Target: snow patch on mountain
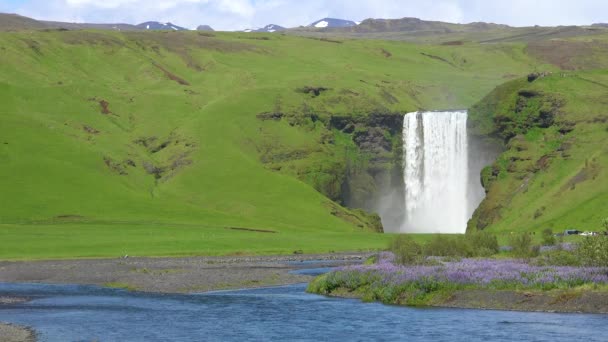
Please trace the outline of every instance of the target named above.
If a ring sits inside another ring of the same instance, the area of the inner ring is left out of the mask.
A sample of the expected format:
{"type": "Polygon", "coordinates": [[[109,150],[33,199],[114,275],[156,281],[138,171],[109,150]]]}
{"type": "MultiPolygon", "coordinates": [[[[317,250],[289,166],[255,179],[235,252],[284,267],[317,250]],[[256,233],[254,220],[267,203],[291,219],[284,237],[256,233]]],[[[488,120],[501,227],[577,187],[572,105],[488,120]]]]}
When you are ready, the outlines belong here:
{"type": "Polygon", "coordinates": [[[329,28],[346,27],[350,27],[355,26],[358,24],[356,22],[348,20],[333,18],[323,18],[308,25],[309,27],[322,28],[329,28]]]}
{"type": "Polygon", "coordinates": [[[244,32],[266,32],[270,33],[275,32],[282,31],[286,30],[286,28],[279,25],[274,24],[271,24],[267,25],[262,28],[248,29],[244,30],[244,32]]]}
{"type": "Polygon", "coordinates": [[[162,23],[154,21],[149,21],[134,26],[138,28],[145,30],[169,30],[180,31],[187,30],[189,29],[170,23],[171,22],[163,23],[162,23]]]}

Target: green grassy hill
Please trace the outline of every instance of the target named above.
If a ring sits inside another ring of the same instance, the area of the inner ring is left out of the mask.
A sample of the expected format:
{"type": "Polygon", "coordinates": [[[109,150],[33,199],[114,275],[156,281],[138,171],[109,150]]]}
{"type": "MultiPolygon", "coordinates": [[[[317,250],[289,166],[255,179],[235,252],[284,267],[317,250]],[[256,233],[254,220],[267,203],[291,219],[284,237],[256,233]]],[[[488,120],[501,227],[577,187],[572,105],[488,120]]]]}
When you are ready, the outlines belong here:
{"type": "Polygon", "coordinates": [[[530,81],[525,79],[513,81],[501,86],[472,108],[469,114],[471,127],[477,134],[494,136],[505,143],[506,150],[494,164],[483,171],[482,178],[488,194],[469,223],[469,230],[482,229],[506,233],[526,231],[537,232],[550,227],[556,233],[568,228],[592,231],[603,231],[601,220],[608,215],[608,114],[606,110],[608,95],[608,70],[595,71],[558,72],[530,81]]]}
{"type": "Polygon", "coordinates": [[[401,42],[316,39],[269,34],[174,32],[37,31],[0,33],[0,254],[0,258],[39,258],[89,256],[260,253],[322,252],[383,247],[386,237],[371,232],[379,228],[376,216],[342,207],[341,187],[347,182],[351,192],[363,197],[376,191],[380,180],[374,178],[399,164],[400,120],[402,113],[419,109],[466,108],[480,99],[495,86],[535,69],[552,70],[557,68],[527,54],[525,44],[437,46],[419,46],[401,42]],[[377,125],[376,136],[365,135],[377,125]]]}

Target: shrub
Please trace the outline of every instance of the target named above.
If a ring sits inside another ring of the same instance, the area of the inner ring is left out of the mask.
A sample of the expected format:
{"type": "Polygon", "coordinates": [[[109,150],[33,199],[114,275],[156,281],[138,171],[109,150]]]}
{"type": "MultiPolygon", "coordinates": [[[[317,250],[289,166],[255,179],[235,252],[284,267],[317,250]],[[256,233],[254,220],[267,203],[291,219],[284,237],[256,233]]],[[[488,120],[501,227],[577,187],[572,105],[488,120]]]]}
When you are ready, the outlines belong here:
{"type": "Polygon", "coordinates": [[[543,245],[544,244],[545,245],[552,246],[556,244],[556,239],[554,235],[553,236],[553,231],[549,228],[542,230],[543,245]]]}
{"type": "Polygon", "coordinates": [[[604,267],[608,267],[608,237],[604,236],[598,236],[594,237],[588,237],[579,242],[578,247],[575,253],[579,257],[582,264],[588,266],[604,267]]]}
{"type": "Polygon", "coordinates": [[[473,251],[474,256],[485,257],[493,255],[498,253],[500,249],[499,248],[498,240],[494,234],[484,231],[480,231],[465,235],[470,243],[473,251]]]}
{"type": "Polygon", "coordinates": [[[536,260],[535,264],[539,266],[575,266],[573,267],[581,266],[581,260],[576,254],[571,251],[560,249],[555,250],[544,253],[536,260]]]}
{"type": "Polygon", "coordinates": [[[425,256],[461,257],[468,257],[473,256],[472,248],[464,236],[455,236],[435,235],[432,240],[425,245],[423,250],[425,256]]]}
{"type": "Polygon", "coordinates": [[[389,250],[394,254],[395,258],[395,263],[405,265],[418,263],[422,261],[422,247],[409,236],[407,235],[398,235],[390,242],[389,246],[389,250]]]}
{"type": "Polygon", "coordinates": [[[532,248],[532,240],[531,236],[527,233],[514,234],[516,235],[511,236],[510,241],[511,246],[513,254],[517,257],[528,258],[536,256],[539,252],[539,248],[532,248]]]}
{"type": "Polygon", "coordinates": [[[424,264],[428,265],[432,264],[431,256],[456,258],[477,257],[485,257],[493,255],[499,252],[499,246],[496,236],[488,232],[477,232],[465,235],[452,235],[452,236],[437,234],[430,241],[423,245],[418,244],[406,235],[400,235],[394,238],[389,245],[389,249],[395,256],[395,262],[399,264],[424,264]]]}
{"type": "Polygon", "coordinates": [[[378,255],[375,255],[368,257],[364,262],[363,264],[366,265],[371,265],[376,264],[379,260],[379,259],[378,255]]]}
{"type": "Polygon", "coordinates": [[[495,235],[489,232],[479,231],[480,232],[470,233],[466,235],[447,236],[441,235],[436,235],[424,248],[424,255],[429,256],[458,257],[486,257],[499,253],[499,248],[498,241],[495,235]]]}

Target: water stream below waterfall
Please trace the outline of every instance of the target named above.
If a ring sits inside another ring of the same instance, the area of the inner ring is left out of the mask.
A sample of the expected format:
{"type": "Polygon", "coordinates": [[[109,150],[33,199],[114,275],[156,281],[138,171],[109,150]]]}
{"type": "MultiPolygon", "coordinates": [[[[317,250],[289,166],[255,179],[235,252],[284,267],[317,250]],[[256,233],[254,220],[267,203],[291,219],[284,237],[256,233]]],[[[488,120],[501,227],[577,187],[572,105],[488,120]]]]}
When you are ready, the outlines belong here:
{"type": "Polygon", "coordinates": [[[0,284],[0,293],[34,298],[28,303],[0,306],[0,321],[30,326],[37,331],[41,342],[100,341],[281,341],[445,341],[453,342],[522,341],[554,342],[567,341],[605,341],[604,331],[608,320],[606,315],[534,313],[480,310],[425,308],[414,308],[368,303],[353,299],[331,298],[304,293],[306,284],[247,290],[178,295],[141,293],[90,286],[30,284],[0,284]]]}

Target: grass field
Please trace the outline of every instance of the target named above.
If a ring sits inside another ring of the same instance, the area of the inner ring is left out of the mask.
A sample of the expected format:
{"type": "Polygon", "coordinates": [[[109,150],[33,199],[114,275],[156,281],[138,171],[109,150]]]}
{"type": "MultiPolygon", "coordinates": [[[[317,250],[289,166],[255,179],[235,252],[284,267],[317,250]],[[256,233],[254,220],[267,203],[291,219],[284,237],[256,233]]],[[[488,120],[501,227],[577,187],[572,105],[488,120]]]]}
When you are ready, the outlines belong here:
{"type": "Polygon", "coordinates": [[[565,72],[541,78],[531,83],[524,80],[512,82],[501,87],[479,104],[473,107],[471,117],[485,134],[512,135],[508,143],[506,152],[502,154],[494,165],[485,171],[488,194],[469,226],[480,228],[488,227],[497,232],[515,232],[526,231],[539,233],[547,227],[559,233],[568,228],[584,231],[603,231],[602,220],[608,216],[608,176],[606,168],[608,164],[608,118],[606,111],[608,88],[608,72],[604,70],[593,71],[565,72]],[[554,117],[543,124],[541,116],[550,112],[554,117]]]}
{"type": "Polygon", "coordinates": [[[369,217],[336,204],[314,188],[332,174],[324,168],[328,165],[344,165],[344,146],[351,138],[329,130],[326,124],[331,115],[366,116],[375,113],[401,113],[422,109],[467,108],[481,99],[496,86],[534,70],[558,70],[541,56],[531,57],[524,43],[443,45],[418,45],[396,41],[332,40],[265,34],[172,32],[48,31],[0,33],[0,258],[112,257],[119,255],[190,255],[205,254],[323,252],[385,247],[387,237],[372,232],[369,217]],[[290,120],[260,120],[257,115],[266,112],[289,113],[290,120]],[[328,88],[317,96],[301,91],[306,86],[328,88]],[[277,231],[273,233],[229,229],[229,227],[277,231]]]}

